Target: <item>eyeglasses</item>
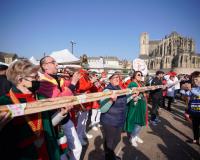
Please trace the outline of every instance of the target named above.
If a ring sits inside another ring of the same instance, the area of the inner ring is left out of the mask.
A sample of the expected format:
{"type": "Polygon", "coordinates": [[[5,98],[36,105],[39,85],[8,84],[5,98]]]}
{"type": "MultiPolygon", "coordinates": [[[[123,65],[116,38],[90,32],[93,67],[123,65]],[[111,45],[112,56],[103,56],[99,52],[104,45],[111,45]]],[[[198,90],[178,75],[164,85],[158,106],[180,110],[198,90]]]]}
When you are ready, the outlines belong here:
{"type": "Polygon", "coordinates": [[[27,81],[32,81],[28,79],[27,78],[31,78],[32,79],[38,80],[40,78],[38,74],[33,76],[26,76],[26,77],[24,77],[23,79],[27,80],[27,81]],[[26,77],[28,77],[26,78],[26,77]]]}
{"type": "Polygon", "coordinates": [[[138,74],[137,75],[137,76],[141,76],[142,77],[144,75],[138,74]]]}
{"type": "Polygon", "coordinates": [[[58,62],[54,61],[49,61],[51,62],[47,62],[44,64],[56,64],[58,62]]]}

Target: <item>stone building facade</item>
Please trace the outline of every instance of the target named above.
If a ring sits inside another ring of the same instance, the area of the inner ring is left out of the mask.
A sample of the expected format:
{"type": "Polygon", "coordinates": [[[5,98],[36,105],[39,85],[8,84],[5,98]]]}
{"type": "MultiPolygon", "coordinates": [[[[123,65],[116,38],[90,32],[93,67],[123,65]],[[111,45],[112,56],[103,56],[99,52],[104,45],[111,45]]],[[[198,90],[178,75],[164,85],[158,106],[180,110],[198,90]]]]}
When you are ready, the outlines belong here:
{"type": "Polygon", "coordinates": [[[131,69],[132,67],[132,63],[130,61],[123,59],[125,60],[121,60],[117,57],[113,56],[108,56],[102,57],[103,56],[99,57],[88,57],[88,62],[91,67],[96,68],[96,67],[103,68],[112,68],[127,69],[131,69]]]}
{"type": "Polygon", "coordinates": [[[18,58],[17,54],[10,53],[0,52],[0,62],[7,63],[5,64],[10,64],[12,62],[16,59],[18,58]]]}
{"type": "Polygon", "coordinates": [[[128,73],[131,69],[132,71],[132,62],[127,60],[121,60],[117,57],[113,56],[104,56],[106,57],[101,56],[99,57],[88,57],[88,59],[89,69],[90,67],[92,71],[93,70],[99,73],[104,72],[102,71],[107,71],[108,73],[112,73],[116,71],[122,71],[124,73],[128,73]]]}
{"type": "Polygon", "coordinates": [[[179,73],[190,73],[200,68],[200,54],[197,54],[195,50],[195,43],[193,39],[192,38],[184,37],[179,34],[176,32],[172,32],[170,35],[166,36],[161,40],[149,40],[149,36],[147,32],[145,32],[141,34],[140,39],[140,53],[139,58],[143,59],[146,63],[150,71],[162,70],[166,71],[173,70],[179,73]]]}

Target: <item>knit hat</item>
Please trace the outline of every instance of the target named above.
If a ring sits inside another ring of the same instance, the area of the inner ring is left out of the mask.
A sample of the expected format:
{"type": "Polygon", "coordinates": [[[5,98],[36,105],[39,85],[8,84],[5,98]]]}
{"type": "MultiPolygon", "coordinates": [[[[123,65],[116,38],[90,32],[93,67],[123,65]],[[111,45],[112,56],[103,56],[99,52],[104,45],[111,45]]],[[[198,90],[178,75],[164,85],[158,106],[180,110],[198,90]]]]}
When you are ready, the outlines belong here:
{"type": "Polygon", "coordinates": [[[109,77],[109,81],[113,76],[121,74],[119,72],[115,72],[109,77]]]}

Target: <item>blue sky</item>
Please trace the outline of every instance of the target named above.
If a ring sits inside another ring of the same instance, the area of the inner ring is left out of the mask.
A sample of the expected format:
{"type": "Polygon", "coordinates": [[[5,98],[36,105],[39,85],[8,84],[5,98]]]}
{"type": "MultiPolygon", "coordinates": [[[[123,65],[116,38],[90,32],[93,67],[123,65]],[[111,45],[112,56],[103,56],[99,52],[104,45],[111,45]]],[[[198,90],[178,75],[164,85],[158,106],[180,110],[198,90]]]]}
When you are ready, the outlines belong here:
{"type": "Polygon", "coordinates": [[[65,48],[71,50],[70,40],[77,42],[74,48],[74,54],[79,57],[81,55],[85,53],[90,56],[117,56],[120,58],[131,60],[138,57],[139,49],[139,37],[142,32],[148,32],[150,36],[150,39],[162,39],[165,35],[170,34],[173,30],[185,36],[193,37],[196,42],[196,52],[200,52],[200,0],[0,0],[0,51],[17,53],[18,55],[30,58],[32,55],[39,59],[43,56],[43,53],[50,54],[52,51],[61,50],[65,48]]]}

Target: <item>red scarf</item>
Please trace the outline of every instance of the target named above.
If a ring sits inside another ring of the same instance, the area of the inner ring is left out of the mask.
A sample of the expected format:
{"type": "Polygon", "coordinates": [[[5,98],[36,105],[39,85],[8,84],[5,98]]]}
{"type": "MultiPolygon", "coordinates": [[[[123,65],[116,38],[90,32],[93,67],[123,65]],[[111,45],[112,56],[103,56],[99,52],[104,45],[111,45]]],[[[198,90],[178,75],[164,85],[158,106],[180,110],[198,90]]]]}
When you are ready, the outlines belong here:
{"type": "MultiPolygon", "coordinates": [[[[33,128],[39,127],[41,128],[38,128],[40,133],[38,134],[40,135],[33,136],[29,138],[25,139],[18,144],[18,148],[19,147],[22,149],[29,145],[30,145],[36,141],[43,139],[44,140],[41,145],[40,147],[36,147],[36,148],[38,152],[38,160],[49,160],[47,149],[46,145],[45,140],[43,129],[41,113],[36,113],[38,114],[34,114],[26,116],[24,120],[28,123],[31,129],[33,130],[32,126],[33,128]]],[[[15,93],[14,93],[11,88],[8,95],[10,97],[14,105],[20,103],[19,99],[25,99],[27,103],[28,102],[32,102],[36,100],[33,94],[15,93]]],[[[34,132],[33,134],[35,134],[34,132]]]]}

